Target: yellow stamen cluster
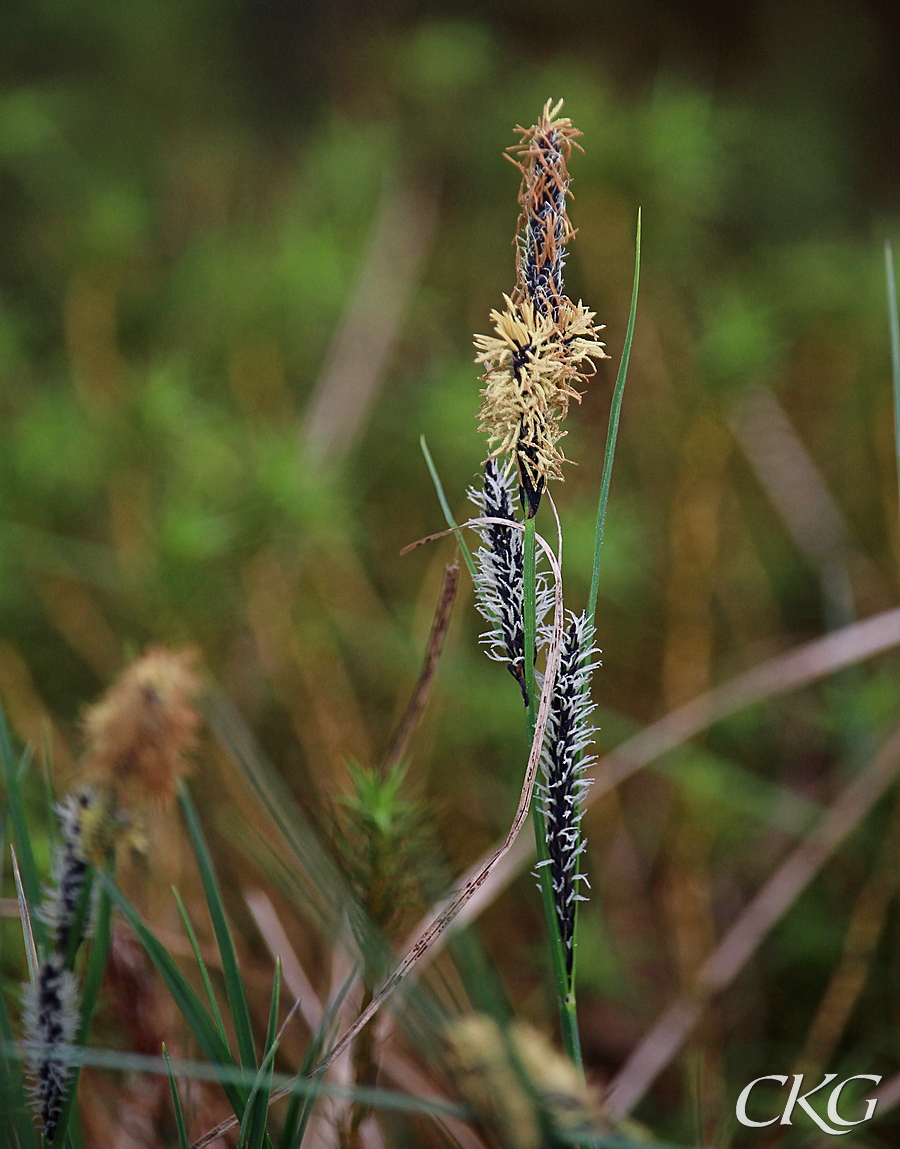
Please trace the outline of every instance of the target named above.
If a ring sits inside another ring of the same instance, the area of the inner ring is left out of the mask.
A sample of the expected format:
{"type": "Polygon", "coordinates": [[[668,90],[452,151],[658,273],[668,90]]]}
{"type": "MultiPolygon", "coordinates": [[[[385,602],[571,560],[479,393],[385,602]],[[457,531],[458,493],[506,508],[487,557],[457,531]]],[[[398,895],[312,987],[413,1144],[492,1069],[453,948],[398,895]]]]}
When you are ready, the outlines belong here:
{"type": "Polygon", "coordinates": [[[513,454],[535,488],[543,478],[562,478],[561,463],[566,460],[557,443],[565,434],[558,425],[567,413],[570,399],[580,402],[582,396],[575,386],[593,372],[585,367],[591,360],[606,357],[593,322],[594,313],[567,300],[561,301],[557,317],[539,315],[531,302],[516,303],[508,295],[504,312],[491,311],[495,335],[476,335],[477,361],[486,367],[480,414],[480,430],[487,435],[491,456],[513,454]]]}

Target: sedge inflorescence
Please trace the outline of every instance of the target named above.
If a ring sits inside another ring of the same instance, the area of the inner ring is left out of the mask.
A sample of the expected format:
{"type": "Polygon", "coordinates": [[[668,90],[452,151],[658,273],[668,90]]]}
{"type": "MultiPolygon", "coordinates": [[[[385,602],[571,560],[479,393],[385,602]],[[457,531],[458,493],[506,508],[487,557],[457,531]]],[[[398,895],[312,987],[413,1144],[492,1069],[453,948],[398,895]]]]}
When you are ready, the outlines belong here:
{"type": "Polygon", "coordinates": [[[84,764],[85,772],[93,784],[114,794],[118,803],[126,808],[138,805],[165,805],[175,797],[179,780],[188,771],[187,753],[194,749],[199,716],[192,702],[200,688],[195,667],[199,656],[192,648],[176,651],[154,646],[132,664],[99,701],[85,712],[84,727],[87,746],[84,764]]]}
{"type": "Polygon", "coordinates": [[[72,1070],[66,1052],[78,1035],[80,987],[73,968],[78,946],[91,933],[91,866],[104,864],[123,834],[132,831],[144,808],[169,802],[189,764],[185,756],[194,747],[199,717],[191,701],[199,689],[195,652],[153,648],[133,663],[85,716],[86,751],[82,766],[87,781],[55,804],[60,839],[53,852],[51,878],[36,914],[48,931],[46,952],[41,953],[35,978],[23,989],[23,1028],[32,1050],[28,1064],[34,1108],[45,1138],[51,1141],[58,1124],[72,1070]]]}
{"type": "MultiPolygon", "coordinates": [[[[476,552],[476,605],[490,626],[481,638],[491,658],[506,663],[530,705],[525,669],[524,605],[525,601],[523,524],[515,518],[516,485],[526,517],[535,516],[547,479],[561,477],[560,423],[593,361],[605,357],[592,311],[566,297],[563,278],[567,243],[574,234],[566,209],[569,186],[567,163],[578,130],[548,101],[536,125],[519,131],[522,138],[512,151],[522,176],[517,244],[517,285],[502,311],[492,312],[494,335],[476,337],[478,360],[486,366],[480,418],[492,449],[485,467],[483,489],[468,491],[480,517],[513,521],[515,526],[477,525],[483,544],[476,552]]],[[[582,806],[592,738],[590,678],[597,662],[592,618],[568,613],[561,640],[559,660],[542,747],[536,795],[547,850],[538,868],[552,900],[568,980],[573,977],[577,904],[584,899],[580,889],[587,879],[580,871],[584,843],[581,832],[582,806]]],[[[553,594],[548,577],[538,569],[535,584],[535,657],[549,642],[553,594]]],[[[543,676],[535,670],[536,688],[543,689],[543,676]]]]}
{"type": "Polygon", "coordinates": [[[571,400],[581,401],[578,386],[593,372],[592,361],[607,357],[592,312],[565,296],[563,277],[566,244],[574,234],[565,206],[570,191],[567,163],[577,131],[567,117],[560,117],[561,102],[554,106],[548,101],[537,123],[528,129],[517,128],[522,140],[511,149],[511,157],[523,175],[518,201],[521,209],[517,233],[517,288],[505,298],[505,309],[492,311],[493,335],[475,335],[476,361],[484,366],[480,429],[486,434],[492,458],[503,455],[514,459],[528,515],[536,514],[547,479],[561,479],[565,457],[558,443],[565,433],[560,426],[571,400]]]}
{"type": "Polygon", "coordinates": [[[28,1063],[32,1086],[32,1099],[46,1138],[52,1139],[58,1120],[72,1067],[65,1057],[65,1049],[77,1036],[79,989],[77,978],[67,963],[70,938],[75,928],[87,932],[88,923],[83,902],[89,862],[84,847],[82,828],[84,815],[97,801],[97,794],[88,787],[66,796],[55,806],[61,842],[54,848],[51,883],[45,888],[43,902],[36,914],[47,928],[49,952],[41,958],[36,979],[26,985],[23,992],[23,1021],[26,1038],[37,1046],[28,1063]]]}
{"type": "Polygon", "coordinates": [[[51,1140],[56,1129],[72,1067],[64,1054],[77,1038],[79,987],[75,974],[66,967],[63,953],[54,952],[41,963],[36,980],[26,986],[23,996],[23,1026],[27,1040],[35,1045],[35,1052],[29,1056],[28,1067],[31,1080],[32,1103],[46,1139],[51,1140]]]}

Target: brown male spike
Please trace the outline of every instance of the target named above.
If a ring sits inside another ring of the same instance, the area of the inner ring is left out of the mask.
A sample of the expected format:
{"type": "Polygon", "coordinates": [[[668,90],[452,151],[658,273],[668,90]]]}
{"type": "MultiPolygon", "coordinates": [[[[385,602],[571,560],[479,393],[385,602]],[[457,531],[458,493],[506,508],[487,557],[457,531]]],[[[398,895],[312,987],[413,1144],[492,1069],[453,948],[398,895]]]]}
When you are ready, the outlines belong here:
{"type": "Polygon", "coordinates": [[[559,425],[567,413],[569,400],[582,398],[575,384],[585,380],[593,370],[586,365],[606,356],[592,312],[565,296],[563,278],[566,243],[575,235],[565,207],[570,185],[567,164],[577,131],[568,118],[558,116],[562,105],[548,101],[537,123],[529,129],[517,128],[523,139],[508,151],[523,175],[518,199],[521,209],[517,230],[517,284],[503,312],[493,311],[494,336],[476,336],[477,361],[485,365],[479,428],[487,435],[491,457],[507,454],[515,459],[527,515],[535,515],[547,478],[563,479],[561,465],[566,459],[557,444],[564,434],[559,425]]]}

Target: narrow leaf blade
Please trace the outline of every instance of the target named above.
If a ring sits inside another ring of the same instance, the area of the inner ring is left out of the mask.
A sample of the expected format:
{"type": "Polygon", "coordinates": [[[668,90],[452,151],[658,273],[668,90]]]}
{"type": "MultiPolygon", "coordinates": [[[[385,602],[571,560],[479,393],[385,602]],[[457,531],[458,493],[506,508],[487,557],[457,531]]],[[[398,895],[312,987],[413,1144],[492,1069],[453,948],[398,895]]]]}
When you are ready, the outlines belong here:
{"type": "Polygon", "coordinates": [[[170,1089],[172,1096],[180,1149],[190,1149],[185,1120],[176,1081],[172,1070],[171,1063],[165,1043],[163,1043],[162,1052],[168,1069],[170,1089]]]}
{"type": "MultiPolygon", "coordinates": [[[[145,950],[164,981],[205,1054],[213,1064],[235,1069],[236,1064],[226,1043],[222,1041],[217,1029],[196,993],[175,962],[125,896],[107,875],[103,875],[103,882],[113,902],[137,934],[145,950]]],[[[243,1117],[247,1094],[246,1088],[223,1082],[223,1087],[237,1115],[243,1117]]]]}
{"type": "Polygon", "coordinates": [[[639,208],[637,220],[634,275],[631,302],[623,349],[612,398],[596,522],[592,573],[587,612],[589,620],[593,625],[599,589],[599,580],[606,514],[621,408],[634,334],[640,277],[641,243],[641,212],[639,208]]]}
{"type": "Polygon", "coordinates": [[[227,1035],[207,967],[201,953],[196,935],[178,890],[173,885],[171,888],[183,923],[192,947],[216,1023],[217,1028],[223,1040],[227,1043],[227,1035]]]}
{"type": "MultiPolygon", "coordinates": [[[[21,788],[21,777],[20,766],[29,760],[30,756],[26,754],[18,763],[14,757],[4,714],[0,707],[0,752],[7,792],[7,800],[21,871],[22,885],[28,906],[38,906],[42,901],[41,884],[32,845],[21,788]]],[[[40,919],[33,921],[33,933],[39,947],[46,947],[46,932],[40,919]]]]}
{"type": "Polygon", "coordinates": [[[245,1068],[256,1068],[257,1063],[249,1009],[235,949],[211,859],[193,802],[186,788],[182,786],[179,795],[182,808],[194,848],[221,957],[226,993],[234,1024],[240,1061],[245,1068]]]}

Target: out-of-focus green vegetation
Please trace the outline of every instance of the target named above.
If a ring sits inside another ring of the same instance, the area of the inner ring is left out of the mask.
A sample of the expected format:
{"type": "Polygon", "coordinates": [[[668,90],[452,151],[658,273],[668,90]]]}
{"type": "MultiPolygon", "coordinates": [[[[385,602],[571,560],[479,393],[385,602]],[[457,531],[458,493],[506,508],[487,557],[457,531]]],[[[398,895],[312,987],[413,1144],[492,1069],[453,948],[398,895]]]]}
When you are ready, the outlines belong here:
{"type": "MultiPolygon", "coordinates": [[[[642,298],[612,491],[598,620],[604,667],[595,679],[604,746],[769,655],[896,602],[900,535],[881,245],[897,225],[896,14],[863,3],[751,4],[719,24],[703,5],[527,4],[344,6],[190,0],[112,5],[21,0],[4,15],[0,55],[0,691],[19,739],[40,746],[46,727],[61,779],[77,750],[79,708],[148,642],[194,643],[314,820],[349,783],[346,761],[376,762],[415,680],[450,539],[400,559],[401,546],[443,525],[417,442],[424,432],[455,510],[483,460],[471,339],[512,284],[517,175],[500,154],[550,97],[563,97],[586,150],[574,156],[569,292],[599,312],[612,356],[569,421],[567,482],[554,490],[565,527],[567,602],[586,597],[606,414],[629,306],[637,205],[644,218],[642,298]]],[[[609,1077],[821,805],[867,760],[900,706],[896,657],[740,715],[595,806],[586,820],[593,898],[584,911],[578,968],[585,1063],[598,1078],[609,1077]]],[[[750,1145],[729,1123],[738,1089],[759,1074],[792,1071],[837,965],[861,887],[883,853],[889,811],[879,808],[800,899],[638,1113],[662,1136],[750,1145]]],[[[459,872],[507,828],[524,762],[519,692],[479,651],[470,588],[461,593],[431,706],[413,745],[408,776],[435,800],[449,866],[459,872]]],[[[860,994],[831,1047],[805,1051],[834,1071],[896,1073],[898,915],[891,899],[881,911],[860,994]]],[[[518,1013],[550,1025],[539,901],[524,878],[483,919],[484,937],[518,1013]]],[[[209,813],[226,803],[207,765],[209,813]]],[[[888,1119],[870,1143],[890,1144],[888,1119]]]]}

